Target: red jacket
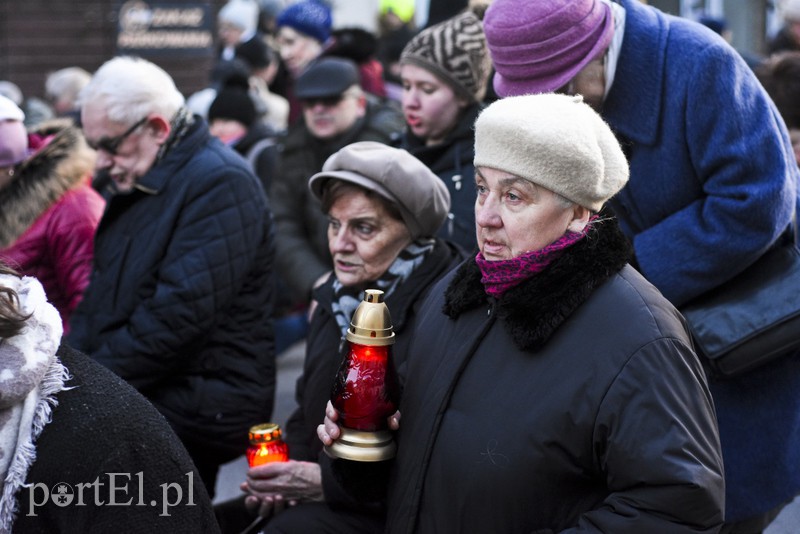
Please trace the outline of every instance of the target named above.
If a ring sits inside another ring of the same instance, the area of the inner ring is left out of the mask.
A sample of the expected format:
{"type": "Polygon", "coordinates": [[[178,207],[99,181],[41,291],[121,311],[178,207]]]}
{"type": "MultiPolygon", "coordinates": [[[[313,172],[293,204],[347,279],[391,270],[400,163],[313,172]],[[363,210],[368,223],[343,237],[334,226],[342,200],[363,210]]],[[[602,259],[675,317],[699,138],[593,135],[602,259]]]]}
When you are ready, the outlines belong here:
{"type": "Polygon", "coordinates": [[[22,274],[35,277],[42,283],[49,301],[60,311],[66,334],[70,315],[80,301],[88,284],[92,266],[94,233],[106,204],[101,196],[90,187],[88,179],[93,160],[78,130],[71,127],[59,131],[47,145],[21,164],[17,178],[0,191],[0,258],[22,274]]]}
{"type": "Polygon", "coordinates": [[[105,201],[85,182],[78,187],[66,193],[43,213],[36,220],[11,246],[0,251],[0,256],[8,263],[23,274],[37,278],[42,283],[50,302],[60,311],[66,334],[70,315],[80,301],[89,281],[92,265],[94,232],[104,209],[105,201]]]}

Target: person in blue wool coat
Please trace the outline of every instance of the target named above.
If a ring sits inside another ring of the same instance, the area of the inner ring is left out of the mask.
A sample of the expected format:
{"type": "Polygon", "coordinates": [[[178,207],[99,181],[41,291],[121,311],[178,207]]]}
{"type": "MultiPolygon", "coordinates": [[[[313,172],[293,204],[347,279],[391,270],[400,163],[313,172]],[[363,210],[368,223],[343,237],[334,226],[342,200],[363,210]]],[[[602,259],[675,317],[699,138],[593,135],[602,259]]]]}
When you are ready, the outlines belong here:
{"type": "MultiPolygon", "coordinates": [[[[630,162],[630,182],[611,202],[625,234],[632,240],[638,269],[677,307],[734,277],[759,258],[789,226],[796,208],[798,171],[785,126],[769,98],[741,57],[722,39],[697,23],[666,15],[635,0],[562,0],[548,1],[496,0],[485,14],[484,27],[496,72],[493,86],[500,97],[553,91],[583,95],[613,128],[630,162]]],[[[800,490],[800,355],[789,355],[732,380],[711,376],[711,390],[715,400],[726,472],[726,524],[722,532],[760,532],[800,490]]]]}

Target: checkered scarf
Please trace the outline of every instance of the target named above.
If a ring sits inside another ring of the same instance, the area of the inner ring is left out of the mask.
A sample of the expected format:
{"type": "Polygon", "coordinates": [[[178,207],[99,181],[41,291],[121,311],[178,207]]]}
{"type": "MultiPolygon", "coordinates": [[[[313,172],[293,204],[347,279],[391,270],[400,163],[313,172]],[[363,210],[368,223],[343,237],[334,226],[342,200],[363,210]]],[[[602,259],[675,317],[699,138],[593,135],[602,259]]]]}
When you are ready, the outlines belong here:
{"type": "Polygon", "coordinates": [[[57,403],[54,396],[64,388],[68,373],[56,357],[62,334],[62,322],[56,309],[47,302],[42,286],[35,278],[0,275],[0,284],[14,290],[18,295],[20,312],[30,315],[21,333],[13,337],[5,339],[0,338],[0,478],[2,482],[0,496],[0,532],[10,532],[17,509],[16,494],[23,485],[30,467],[35,460],[36,452],[34,443],[50,419],[52,409],[57,403]]]}
{"type": "MultiPolygon", "coordinates": [[[[434,247],[435,241],[431,239],[418,239],[399,253],[397,257],[384,274],[368,286],[369,289],[379,289],[384,291],[384,302],[388,300],[397,287],[410,277],[414,270],[422,264],[426,256],[434,247]]],[[[353,313],[363,299],[364,290],[360,288],[345,287],[336,279],[333,285],[334,296],[332,306],[333,313],[344,337],[350,324],[353,313]]]]}

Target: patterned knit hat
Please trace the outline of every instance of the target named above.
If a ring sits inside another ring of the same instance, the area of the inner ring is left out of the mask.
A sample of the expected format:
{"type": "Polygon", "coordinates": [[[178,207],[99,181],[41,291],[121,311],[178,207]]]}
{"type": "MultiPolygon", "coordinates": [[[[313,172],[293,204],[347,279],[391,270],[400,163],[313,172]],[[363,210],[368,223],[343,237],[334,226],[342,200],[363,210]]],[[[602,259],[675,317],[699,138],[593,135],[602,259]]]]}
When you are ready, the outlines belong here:
{"type": "Polygon", "coordinates": [[[408,43],[401,54],[400,63],[413,65],[426,69],[449,84],[458,94],[472,101],[482,101],[486,91],[488,79],[491,73],[491,62],[481,20],[473,11],[466,11],[456,16],[422,31],[408,43]]]}
{"type": "Polygon", "coordinates": [[[502,98],[494,102],[481,113],[475,123],[475,167],[486,167],[510,173],[556,193],[577,204],[596,211],[628,182],[629,174],[628,164],[619,143],[610,128],[590,106],[582,102],[582,97],[550,93],[502,98]]]}

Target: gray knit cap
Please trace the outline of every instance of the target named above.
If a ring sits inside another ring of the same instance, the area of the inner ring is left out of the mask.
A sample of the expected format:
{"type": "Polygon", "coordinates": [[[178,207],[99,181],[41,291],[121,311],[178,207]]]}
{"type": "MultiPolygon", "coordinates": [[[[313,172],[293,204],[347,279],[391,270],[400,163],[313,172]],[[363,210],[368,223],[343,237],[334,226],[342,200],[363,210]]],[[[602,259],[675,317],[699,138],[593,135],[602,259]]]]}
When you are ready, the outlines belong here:
{"type": "Polygon", "coordinates": [[[415,36],[405,47],[400,58],[400,64],[412,64],[428,70],[444,80],[455,90],[458,95],[466,98],[470,101],[480,101],[484,97],[492,67],[482,23],[475,13],[469,10],[424,30],[415,36]]]}
{"type": "Polygon", "coordinates": [[[624,187],[629,177],[628,164],[620,146],[611,129],[593,109],[582,101],[582,97],[557,94],[539,94],[504,98],[493,103],[480,114],[475,124],[475,167],[487,167],[503,171],[530,181],[594,211],[598,211],[604,203],[624,187]]]}

